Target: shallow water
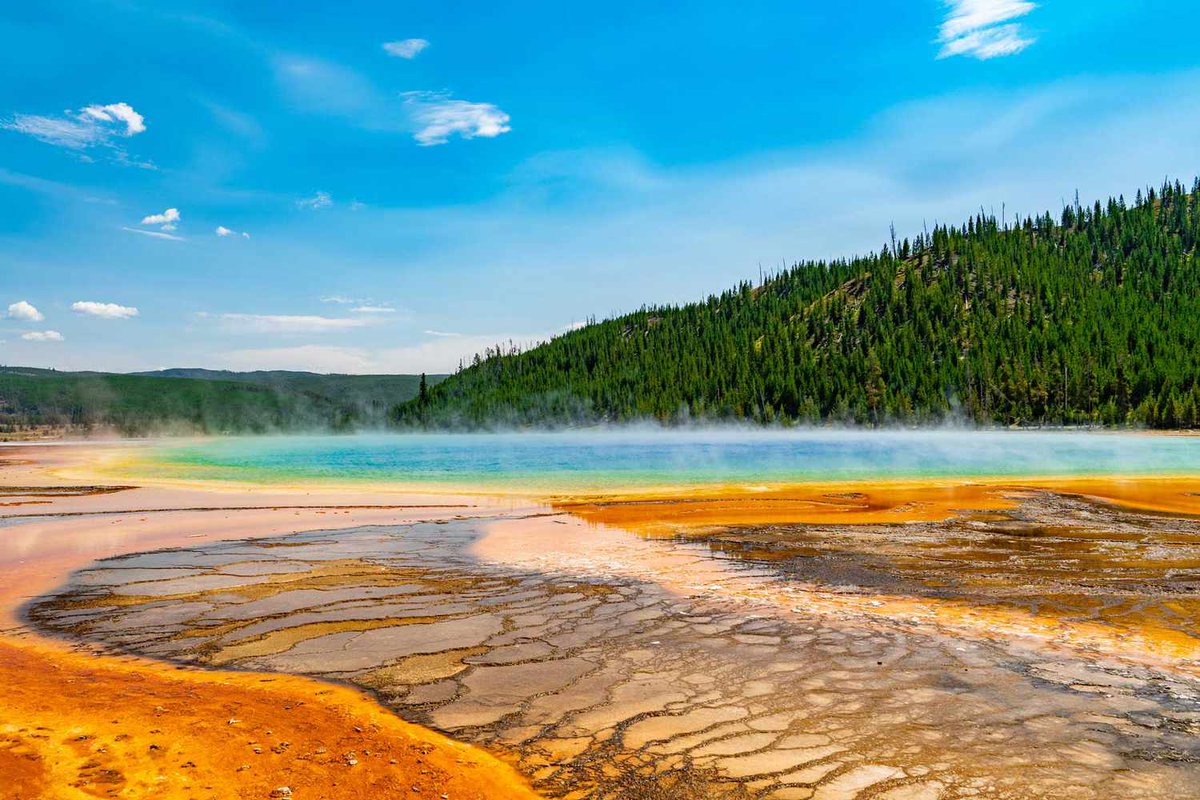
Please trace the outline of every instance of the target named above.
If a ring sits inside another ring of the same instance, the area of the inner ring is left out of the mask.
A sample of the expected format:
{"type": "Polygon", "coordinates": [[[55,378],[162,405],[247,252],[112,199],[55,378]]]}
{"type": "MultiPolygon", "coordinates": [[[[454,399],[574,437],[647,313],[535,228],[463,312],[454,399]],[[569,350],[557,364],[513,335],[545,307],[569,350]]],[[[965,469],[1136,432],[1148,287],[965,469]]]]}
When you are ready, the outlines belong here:
{"type": "Polygon", "coordinates": [[[126,468],[133,477],[150,472],[164,478],[258,482],[368,482],[413,485],[449,485],[559,493],[652,487],[938,478],[1200,474],[1200,437],[1076,432],[849,431],[837,430],[768,431],[735,429],[713,429],[678,432],[620,429],[563,433],[368,435],[340,437],[273,437],[211,440],[156,446],[126,468]]]}

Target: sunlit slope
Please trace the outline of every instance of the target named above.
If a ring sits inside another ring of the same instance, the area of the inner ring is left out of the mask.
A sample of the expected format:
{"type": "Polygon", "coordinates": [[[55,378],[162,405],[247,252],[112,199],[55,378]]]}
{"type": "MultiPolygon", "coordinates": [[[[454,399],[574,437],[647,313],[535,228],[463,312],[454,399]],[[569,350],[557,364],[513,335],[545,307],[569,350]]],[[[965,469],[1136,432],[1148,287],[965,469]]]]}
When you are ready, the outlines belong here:
{"type": "Polygon", "coordinates": [[[1100,423],[1172,428],[1196,425],[1200,400],[1200,273],[1194,253],[1200,233],[1200,181],[1190,190],[1174,183],[1134,199],[1067,207],[1058,215],[1007,221],[980,215],[957,227],[939,227],[852,261],[806,262],[755,287],[749,283],[683,307],[647,308],[566,334],[525,353],[497,350],[432,390],[427,402],[413,401],[396,411],[399,420],[414,423],[475,426],[633,419],[734,418],[754,420],[930,423],[949,418],[1009,424],[1100,423]]]}

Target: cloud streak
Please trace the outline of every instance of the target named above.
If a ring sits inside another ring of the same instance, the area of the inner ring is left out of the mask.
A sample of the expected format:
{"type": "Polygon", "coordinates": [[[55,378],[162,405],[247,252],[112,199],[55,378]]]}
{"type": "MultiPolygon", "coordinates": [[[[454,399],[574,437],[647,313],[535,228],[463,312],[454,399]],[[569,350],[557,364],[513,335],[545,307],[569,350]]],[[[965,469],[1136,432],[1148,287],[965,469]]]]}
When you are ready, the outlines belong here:
{"type": "Polygon", "coordinates": [[[1037,41],[1026,32],[1022,24],[1012,21],[1025,17],[1038,7],[1028,0],[947,0],[948,14],[939,29],[939,41],[942,45],[938,57],[970,56],[982,60],[1017,54],[1037,41]]]}
{"type": "Polygon", "coordinates": [[[121,229],[121,230],[149,237],[166,240],[175,241],[185,241],[184,237],[178,236],[173,234],[155,231],[150,231],[124,226],[121,229]]]}
{"type": "Polygon", "coordinates": [[[119,320],[130,319],[139,315],[139,310],[135,307],[125,306],[114,303],[87,301],[77,301],[71,305],[71,310],[79,314],[111,320],[119,320]]]}
{"type": "Polygon", "coordinates": [[[44,343],[65,341],[64,336],[59,332],[55,330],[46,330],[44,331],[33,331],[27,332],[21,335],[21,339],[26,341],[44,343]]]}
{"type": "Polygon", "coordinates": [[[199,316],[203,319],[215,319],[227,330],[237,333],[288,334],[321,333],[337,332],[365,327],[375,323],[370,317],[344,318],[336,318],[317,315],[283,315],[232,313],[209,314],[203,311],[199,316]]]}

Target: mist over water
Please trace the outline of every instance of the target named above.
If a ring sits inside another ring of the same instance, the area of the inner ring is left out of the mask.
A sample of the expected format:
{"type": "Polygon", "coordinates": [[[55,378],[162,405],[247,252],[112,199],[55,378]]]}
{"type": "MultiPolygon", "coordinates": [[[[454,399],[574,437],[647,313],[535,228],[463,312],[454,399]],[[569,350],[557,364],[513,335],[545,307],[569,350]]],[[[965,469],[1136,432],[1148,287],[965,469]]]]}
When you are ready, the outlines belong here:
{"type": "Polygon", "coordinates": [[[156,474],[172,478],[263,482],[358,482],[447,485],[562,491],[602,490],[623,487],[793,483],[854,480],[955,477],[1005,477],[1200,474],[1200,437],[1083,432],[967,431],[858,431],[836,430],[776,431],[733,429],[666,431],[608,429],[557,433],[432,434],[237,438],[160,445],[149,454],[156,474]]]}

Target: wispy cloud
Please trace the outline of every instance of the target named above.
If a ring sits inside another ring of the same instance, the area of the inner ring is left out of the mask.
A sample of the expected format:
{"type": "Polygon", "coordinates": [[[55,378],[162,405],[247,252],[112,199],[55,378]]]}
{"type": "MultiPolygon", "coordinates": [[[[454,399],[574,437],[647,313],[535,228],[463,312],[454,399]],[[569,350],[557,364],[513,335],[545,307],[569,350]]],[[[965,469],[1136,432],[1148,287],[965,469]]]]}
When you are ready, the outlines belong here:
{"type": "Polygon", "coordinates": [[[55,330],[46,330],[44,331],[32,331],[22,334],[21,338],[26,341],[35,342],[61,342],[65,340],[63,335],[59,332],[55,330]]]}
{"type": "Polygon", "coordinates": [[[386,53],[392,56],[410,60],[414,58],[428,47],[430,43],[426,40],[421,38],[411,38],[403,40],[384,43],[382,46],[386,53]]]}
{"type": "Polygon", "coordinates": [[[427,329],[422,332],[426,335],[438,337],[459,337],[463,334],[456,332],[451,332],[427,329]]]}
{"type": "Polygon", "coordinates": [[[216,235],[219,237],[240,236],[242,238],[250,238],[250,234],[247,232],[238,232],[224,226],[218,226],[215,230],[216,235]]]}
{"type": "Polygon", "coordinates": [[[396,309],[390,306],[374,305],[361,305],[351,309],[352,312],[362,314],[391,314],[396,313],[396,309]]]}
{"type": "Polygon", "coordinates": [[[382,90],[364,75],[341,64],[313,57],[289,54],[276,57],[273,62],[276,76],[284,90],[297,106],[311,112],[342,118],[366,130],[409,134],[422,146],[442,145],[455,137],[464,139],[493,138],[510,131],[510,116],[494,104],[456,99],[446,92],[415,91],[402,93],[400,103],[391,91],[382,90]]]}
{"type": "Polygon", "coordinates": [[[96,205],[118,205],[117,201],[109,196],[103,195],[87,187],[79,187],[13,171],[0,167],[0,184],[18,187],[50,197],[75,202],[96,205]]]}
{"type": "Polygon", "coordinates": [[[939,42],[943,45],[938,58],[967,55],[982,60],[1017,54],[1037,41],[1026,32],[1022,24],[1013,21],[1024,17],[1037,8],[1036,4],[1027,0],[947,0],[948,13],[939,30],[939,42]]]}
{"type": "Polygon", "coordinates": [[[423,146],[446,144],[453,135],[466,139],[496,137],[511,130],[509,115],[491,103],[477,103],[449,98],[445,95],[426,92],[410,92],[405,95],[405,106],[411,116],[415,126],[414,139],[423,146]]]}
{"type": "Polygon", "coordinates": [[[156,231],[150,231],[124,226],[121,229],[128,232],[160,239],[174,241],[185,241],[184,237],[178,236],[173,234],[156,231]]]}
{"type": "Polygon", "coordinates": [[[378,370],[369,352],[358,348],[309,344],[293,347],[246,349],[236,350],[225,355],[223,360],[230,368],[251,370],[264,369],[283,369],[332,373],[351,373],[362,374],[378,370]]]}
{"type": "Polygon", "coordinates": [[[74,111],[65,111],[58,115],[16,114],[0,123],[0,127],[26,135],[45,143],[79,152],[96,147],[110,147],[118,161],[144,166],[149,165],[129,160],[124,151],[115,145],[116,140],[135,136],[146,130],[145,118],[125,102],[108,104],[92,104],[74,111]]]}
{"type": "Polygon", "coordinates": [[[496,334],[492,335],[465,335],[436,337],[404,346],[378,349],[314,344],[306,344],[289,347],[242,349],[225,354],[223,360],[234,369],[292,369],[342,373],[451,373],[460,363],[469,363],[475,354],[505,342],[517,342],[526,348],[551,338],[554,334],[496,334]]]}
{"type": "Polygon", "coordinates": [[[379,105],[383,96],[371,82],[354,70],[337,63],[318,58],[293,54],[283,54],[274,58],[272,64],[276,78],[282,88],[294,104],[309,111],[353,117],[379,105]]]}
{"type": "Polygon", "coordinates": [[[77,301],[71,305],[72,311],[84,315],[113,320],[121,320],[133,318],[139,315],[139,310],[135,307],[125,306],[114,303],[87,301],[77,301]]]}
{"type": "Polygon", "coordinates": [[[141,220],[140,224],[160,226],[161,230],[168,231],[174,231],[181,219],[180,212],[175,208],[168,208],[162,213],[147,215],[141,220]]]}
{"type": "Polygon", "coordinates": [[[212,314],[202,311],[198,316],[204,319],[215,319],[232,332],[245,333],[289,334],[334,332],[365,327],[374,323],[370,317],[337,318],[314,315],[280,315],[233,313],[212,314]]]}
{"type": "Polygon", "coordinates": [[[9,318],[22,321],[33,322],[39,322],[44,319],[44,315],[34,306],[25,300],[22,300],[8,305],[8,314],[9,318]]]}
{"type": "Polygon", "coordinates": [[[313,196],[297,200],[295,204],[299,208],[314,210],[324,209],[332,206],[334,202],[330,194],[324,191],[317,191],[313,196]]]}

